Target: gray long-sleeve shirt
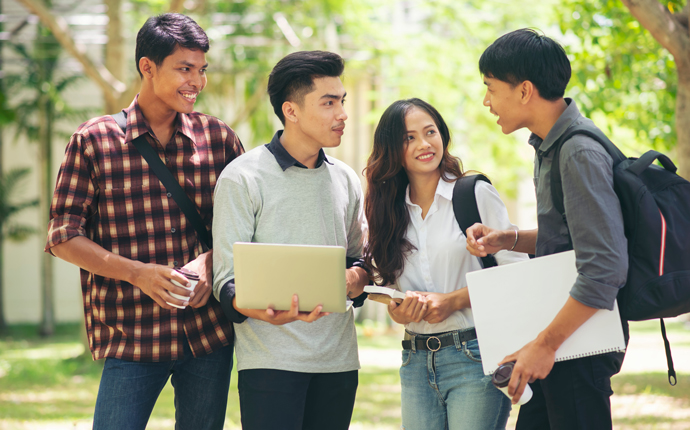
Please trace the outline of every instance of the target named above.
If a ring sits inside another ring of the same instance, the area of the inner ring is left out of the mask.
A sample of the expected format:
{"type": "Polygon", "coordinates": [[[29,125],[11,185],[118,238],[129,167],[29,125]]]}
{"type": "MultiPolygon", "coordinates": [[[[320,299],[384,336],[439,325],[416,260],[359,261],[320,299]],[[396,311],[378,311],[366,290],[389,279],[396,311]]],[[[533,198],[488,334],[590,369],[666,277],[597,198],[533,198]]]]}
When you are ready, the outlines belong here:
{"type": "Polygon", "coordinates": [[[538,228],[536,255],[542,256],[568,249],[568,235],[570,234],[575,252],[578,277],[570,292],[572,298],[590,307],[611,310],[619,289],[625,284],[628,268],[627,241],[625,237],[620,202],[613,189],[613,161],[601,144],[586,136],[577,135],[565,142],[562,147],[559,158],[567,226],[554,206],[551,194],[551,171],[553,151],[549,151],[556,140],[574,125],[593,122],[581,115],[574,101],[566,99],[568,106],[544,140],[532,133],[528,142],[535,148],[534,177],[537,198],[538,228]]]}

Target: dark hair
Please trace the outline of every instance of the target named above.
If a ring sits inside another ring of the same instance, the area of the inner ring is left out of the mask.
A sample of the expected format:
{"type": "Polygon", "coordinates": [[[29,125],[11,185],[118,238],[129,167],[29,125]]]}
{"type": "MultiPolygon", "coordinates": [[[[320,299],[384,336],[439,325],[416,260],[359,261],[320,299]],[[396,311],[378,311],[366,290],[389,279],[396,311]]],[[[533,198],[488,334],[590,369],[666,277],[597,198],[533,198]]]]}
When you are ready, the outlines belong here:
{"type": "Polygon", "coordinates": [[[483,53],[479,61],[479,69],[482,75],[509,83],[514,86],[526,81],[532,82],[542,98],[552,101],[562,98],[571,76],[571,67],[565,51],[559,43],[532,29],[525,28],[505,34],[492,43],[483,53]]]}
{"type": "Polygon", "coordinates": [[[366,266],[371,270],[377,283],[385,285],[394,283],[403,271],[405,255],[415,248],[405,237],[410,220],[405,201],[406,190],[409,183],[408,177],[403,167],[403,163],[407,130],[405,118],[411,109],[418,108],[429,114],[435,122],[443,142],[443,156],[439,168],[442,179],[448,182],[452,180],[449,176],[462,177],[464,173],[460,159],[450,154],[448,149],[451,139],[449,129],[440,114],[434,107],[422,100],[415,98],[395,102],[385,110],[375,131],[373,148],[365,169],[367,188],[365,199],[365,213],[369,228],[369,235],[364,254],[366,266]]]}
{"type": "Polygon", "coordinates": [[[162,64],[165,58],[172,54],[177,47],[193,50],[200,50],[206,53],[209,49],[209,40],[203,29],[190,17],[176,13],[166,13],[158,16],[150,17],[138,32],[136,42],[136,68],[142,78],[143,76],[139,68],[139,62],[142,57],[148,58],[158,66],[162,64]]]}
{"type": "Polygon", "coordinates": [[[287,55],[276,64],[269,76],[267,90],[275,113],[284,125],[285,120],[282,110],[282,106],[285,101],[291,101],[301,105],[304,100],[304,96],[314,90],[314,79],[325,77],[338,77],[342,75],[344,68],[344,60],[337,54],[325,51],[299,51],[287,55]]]}

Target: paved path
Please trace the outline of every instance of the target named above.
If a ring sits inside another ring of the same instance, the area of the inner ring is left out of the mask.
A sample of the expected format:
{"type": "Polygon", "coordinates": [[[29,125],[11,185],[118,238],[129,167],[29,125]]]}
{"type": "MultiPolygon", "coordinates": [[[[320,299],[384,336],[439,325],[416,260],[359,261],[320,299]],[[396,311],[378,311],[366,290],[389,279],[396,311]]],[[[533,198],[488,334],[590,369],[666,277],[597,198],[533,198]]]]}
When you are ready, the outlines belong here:
{"type": "MultiPolygon", "coordinates": [[[[633,333],[629,343],[623,367],[620,373],[667,372],[667,367],[663,341],[660,332],[633,333]]],[[[362,367],[398,368],[400,366],[401,354],[400,350],[390,349],[360,348],[359,354],[362,367]]],[[[674,364],[677,373],[690,374],[690,329],[685,333],[671,333],[669,336],[674,364]]]]}

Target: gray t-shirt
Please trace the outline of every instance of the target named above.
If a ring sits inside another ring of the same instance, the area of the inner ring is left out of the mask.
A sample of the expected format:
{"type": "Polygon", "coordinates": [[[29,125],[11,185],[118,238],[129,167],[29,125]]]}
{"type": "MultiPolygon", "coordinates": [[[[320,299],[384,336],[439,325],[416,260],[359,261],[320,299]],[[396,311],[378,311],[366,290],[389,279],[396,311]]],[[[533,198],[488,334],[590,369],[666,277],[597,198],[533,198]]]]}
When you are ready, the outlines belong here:
{"type": "Polygon", "coordinates": [[[602,145],[587,136],[577,135],[565,142],[562,147],[559,158],[563,189],[564,204],[568,222],[567,226],[554,206],[551,194],[551,167],[554,150],[550,150],[555,141],[574,125],[591,121],[581,115],[574,101],[566,99],[568,106],[544,140],[533,134],[528,141],[536,149],[534,175],[537,198],[538,229],[536,256],[548,255],[568,248],[568,234],[572,239],[572,244],[575,251],[578,276],[569,295],[589,307],[611,310],[619,289],[625,284],[628,268],[627,241],[624,234],[623,219],[619,200],[613,189],[613,161],[602,145]]]}
{"type": "MultiPolygon", "coordinates": [[[[232,245],[238,241],[247,242],[344,246],[348,257],[357,258],[361,257],[366,224],[363,216],[361,184],[355,172],[341,161],[331,158],[313,170],[293,166],[283,169],[266,146],[260,146],[237,158],[224,169],[217,182],[214,194],[214,293],[217,299],[223,285],[234,277],[232,245]]],[[[296,321],[278,327],[251,317],[241,323],[235,323],[235,346],[238,370],[263,368],[312,373],[344,372],[359,369],[359,363],[353,313],[351,309],[344,313],[333,313],[312,323],[296,321]]]]}

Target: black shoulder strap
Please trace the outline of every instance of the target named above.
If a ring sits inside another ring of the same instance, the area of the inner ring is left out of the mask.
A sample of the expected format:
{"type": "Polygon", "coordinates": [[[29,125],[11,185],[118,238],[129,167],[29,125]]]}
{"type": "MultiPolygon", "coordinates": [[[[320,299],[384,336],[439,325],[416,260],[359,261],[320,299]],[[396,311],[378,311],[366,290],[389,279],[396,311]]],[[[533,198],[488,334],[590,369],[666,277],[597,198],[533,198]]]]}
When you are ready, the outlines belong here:
{"type": "MultiPolygon", "coordinates": [[[[141,135],[132,142],[166,189],[172,196],[175,201],[196,231],[198,237],[202,244],[204,251],[212,248],[212,238],[211,234],[207,229],[195,205],[189,198],[172,174],[162,161],[154,149],[147,141],[144,135],[141,135]]],[[[124,112],[112,115],[113,118],[124,132],[126,132],[126,116],[124,112]]]]}
{"type": "MultiPolygon", "coordinates": [[[[475,193],[475,185],[478,180],[482,180],[486,182],[491,183],[485,175],[479,175],[463,176],[457,180],[454,186],[452,199],[453,209],[456,219],[463,234],[475,223],[482,223],[481,218],[478,210],[475,193]]],[[[485,257],[481,257],[481,261],[484,268],[497,266],[497,262],[492,254],[485,257]]]]}
{"type": "Polygon", "coordinates": [[[619,163],[626,159],[625,155],[611,142],[605,134],[598,129],[585,126],[575,126],[568,130],[554,143],[550,150],[554,150],[554,153],[551,168],[551,194],[553,203],[555,208],[561,215],[565,222],[566,221],[560,166],[560,152],[563,144],[576,135],[584,135],[600,143],[612,158],[614,167],[619,163]]]}

